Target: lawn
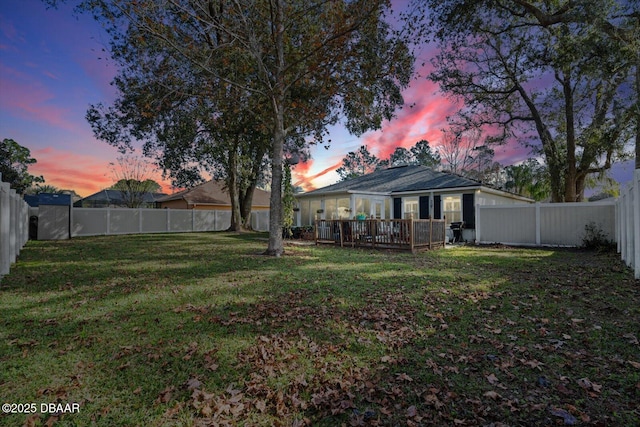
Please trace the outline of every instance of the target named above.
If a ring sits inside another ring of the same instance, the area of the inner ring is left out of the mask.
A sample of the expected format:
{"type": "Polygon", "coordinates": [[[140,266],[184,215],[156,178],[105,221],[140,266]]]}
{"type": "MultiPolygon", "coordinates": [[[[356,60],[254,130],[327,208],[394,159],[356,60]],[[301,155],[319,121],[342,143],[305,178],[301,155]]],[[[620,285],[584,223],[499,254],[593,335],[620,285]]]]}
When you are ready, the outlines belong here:
{"type": "Polygon", "coordinates": [[[98,237],[49,242],[29,242],[0,288],[0,403],[16,403],[8,411],[36,413],[0,413],[0,425],[129,426],[280,425],[284,426],[431,425],[541,425],[640,425],[640,284],[615,254],[574,250],[465,247],[414,254],[308,246],[288,246],[286,255],[277,259],[260,255],[266,247],[265,234],[204,233],[98,237]]]}

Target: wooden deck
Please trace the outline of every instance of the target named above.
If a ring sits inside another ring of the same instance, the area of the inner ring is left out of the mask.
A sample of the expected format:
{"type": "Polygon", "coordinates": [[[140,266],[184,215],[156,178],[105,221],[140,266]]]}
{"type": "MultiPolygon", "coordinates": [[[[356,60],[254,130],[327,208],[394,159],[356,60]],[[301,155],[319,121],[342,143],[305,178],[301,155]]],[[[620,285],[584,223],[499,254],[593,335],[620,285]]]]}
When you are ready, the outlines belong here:
{"type": "Polygon", "coordinates": [[[366,247],[385,249],[409,250],[414,252],[445,247],[445,221],[430,219],[426,220],[396,219],[385,220],[375,219],[366,220],[318,220],[315,224],[315,239],[317,244],[332,244],[341,246],[366,247]]]}

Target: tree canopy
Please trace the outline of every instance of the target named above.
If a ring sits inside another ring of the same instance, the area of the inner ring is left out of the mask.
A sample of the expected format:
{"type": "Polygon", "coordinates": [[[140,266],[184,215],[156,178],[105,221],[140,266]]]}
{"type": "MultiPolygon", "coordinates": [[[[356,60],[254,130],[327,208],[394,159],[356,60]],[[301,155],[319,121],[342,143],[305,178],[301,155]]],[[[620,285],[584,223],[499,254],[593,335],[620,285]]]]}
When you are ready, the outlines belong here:
{"type": "Polygon", "coordinates": [[[336,171],[340,177],[340,180],[343,181],[367,174],[375,171],[379,166],[380,160],[368,150],[368,146],[362,145],[358,150],[350,152],[343,158],[341,167],[339,167],[336,171]]]}
{"type": "Polygon", "coordinates": [[[632,71],[638,64],[637,50],[622,46],[605,29],[605,23],[627,25],[637,11],[637,3],[610,0],[554,1],[500,0],[496,1],[446,0],[428,0],[430,27],[441,51],[434,60],[435,71],[430,76],[446,93],[465,102],[455,124],[464,129],[498,129],[492,142],[502,142],[516,137],[546,159],[550,178],[552,201],[578,201],[583,199],[587,176],[608,170],[615,161],[626,158],[637,108],[637,93],[633,92],[632,71]]]}
{"type": "Polygon", "coordinates": [[[146,194],[159,191],[161,187],[158,183],[149,177],[152,167],[147,161],[141,158],[133,156],[122,156],[117,159],[116,163],[110,163],[112,174],[117,183],[109,188],[120,192],[126,206],[130,208],[138,208],[144,203],[146,194]]]}
{"type": "Polygon", "coordinates": [[[0,170],[2,181],[9,183],[11,188],[15,189],[17,193],[22,194],[34,184],[44,183],[44,178],[41,176],[34,176],[28,173],[28,167],[36,163],[36,159],[32,158],[29,149],[22,146],[12,139],[5,138],[0,143],[0,170]]]}
{"type": "MultiPolygon", "coordinates": [[[[349,131],[357,134],[380,127],[383,120],[391,118],[396,107],[403,103],[401,92],[408,84],[413,72],[413,56],[409,48],[420,36],[412,22],[399,19],[398,30],[390,25],[391,2],[387,0],[249,0],[194,2],[183,0],[114,0],[107,2],[87,0],[80,2],[80,8],[91,13],[106,26],[111,38],[111,54],[123,69],[143,59],[159,66],[171,67],[175,72],[169,80],[154,82],[159,86],[174,79],[185,79],[193,82],[192,88],[203,88],[202,107],[213,119],[226,110],[223,103],[229,101],[229,92],[244,105],[255,107],[257,121],[269,131],[268,153],[271,163],[271,197],[268,254],[279,255],[283,252],[282,233],[282,177],[287,137],[294,135],[309,135],[320,142],[328,125],[342,120],[349,131]]],[[[163,98],[155,97],[152,91],[149,95],[149,112],[162,106],[163,98]]],[[[55,5],[58,0],[47,0],[55,5]]]]}
{"type": "Polygon", "coordinates": [[[413,146],[408,149],[403,147],[397,147],[390,155],[388,159],[381,159],[371,153],[366,145],[361,146],[358,150],[349,153],[342,159],[342,164],[336,171],[340,177],[340,180],[343,181],[370,173],[376,170],[394,166],[407,165],[421,165],[433,168],[438,168],[440,164],[440,157],[439,153],[431,148],[428,141],[424,140],[420,140],[413,146]]]}

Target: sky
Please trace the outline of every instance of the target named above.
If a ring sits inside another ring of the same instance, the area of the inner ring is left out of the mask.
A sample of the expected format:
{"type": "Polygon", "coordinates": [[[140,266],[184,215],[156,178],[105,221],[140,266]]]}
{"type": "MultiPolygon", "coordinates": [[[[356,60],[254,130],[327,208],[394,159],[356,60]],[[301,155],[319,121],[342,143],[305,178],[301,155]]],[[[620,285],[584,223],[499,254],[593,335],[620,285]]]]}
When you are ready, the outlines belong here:
{"type": "MultiPolygon", "coordinates": [[[[108,45],[108,38],[99,25],[88,16],[75,16],[67,5],[56,9],[47,9],[41,0],[1,0],[0,5],[0,139],[9,138],[28,148],[37,162],[28,169],[31,174],[44,177],[47,184],[63,189],[71,189],[84,197],[112,185],[115,181],[111,166],[121,155],[115,148],[95,138],[85,118],[86,111],[91,104],[103,103],[109,105],[117,96],[110,83],[118,71],[104,50],[108,45]]],[[[404,94],[406,106],[396,112],[396,118],[383,124],[382,129],[358,137],[351,135],[341,126],[332,127],[328,138],[331,144],[311,148],[311,160],[294,166],[293,182],[307,191],[338,182],[337,170],[346,154],[365,144],[378,158],[386,158],[397,147],[409,148],[422,139],[428,140],[432,147],[437,147],[448,115],[454,114],[458,107],[440,93],[437,86],[425,78],[423,69],[423,76],[414,80],[404,94]]],[[[528,151],[516,143],[496,147],[495,160],[504,165],[516,164],[528,158],[528,151]]],[[[615,166],[613,176],[622,184],[631,181],[633,166],[627,163],[615,166]]],[[[163,192],[172,193],[171,185],[157,172],[151,177],[163,185],[163,192]]],[[[426,46],[419,54],[419,62],[429,62],[430,50],[426,46]]]]}

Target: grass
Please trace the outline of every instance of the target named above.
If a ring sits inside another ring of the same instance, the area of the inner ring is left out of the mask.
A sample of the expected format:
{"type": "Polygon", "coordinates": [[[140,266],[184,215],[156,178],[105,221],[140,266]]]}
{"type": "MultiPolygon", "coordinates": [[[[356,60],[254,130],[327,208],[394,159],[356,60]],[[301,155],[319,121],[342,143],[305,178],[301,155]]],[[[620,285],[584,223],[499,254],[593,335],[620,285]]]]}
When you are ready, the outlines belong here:
{"type": "Polygon", "coordinates": [[[0,425],[122,426],[277,425],[501,425],[640,425],[640,284],[614,254],[571,250],[466,247],[415,254],[290,245],[282,258],[263,257],[264,234],[205,233],[101,237],[49,242],[30,242],[0,286],[0,402],[37,404],[36,414],[0,414],[0,425]],[[41,403],[79,403],[78,413],[40,413],[41,403]]]}

